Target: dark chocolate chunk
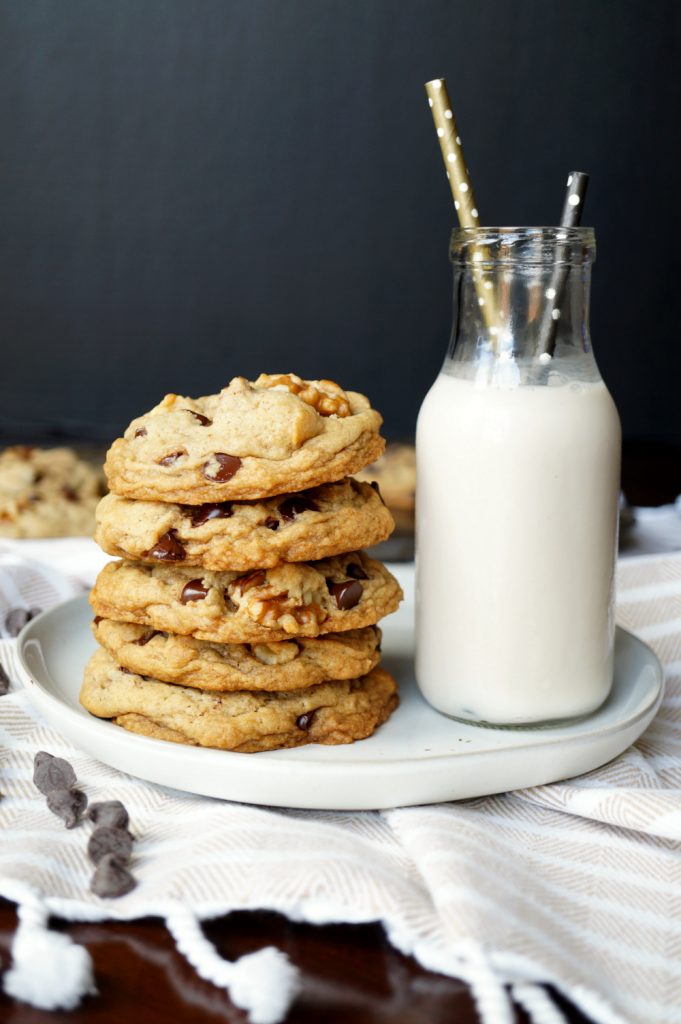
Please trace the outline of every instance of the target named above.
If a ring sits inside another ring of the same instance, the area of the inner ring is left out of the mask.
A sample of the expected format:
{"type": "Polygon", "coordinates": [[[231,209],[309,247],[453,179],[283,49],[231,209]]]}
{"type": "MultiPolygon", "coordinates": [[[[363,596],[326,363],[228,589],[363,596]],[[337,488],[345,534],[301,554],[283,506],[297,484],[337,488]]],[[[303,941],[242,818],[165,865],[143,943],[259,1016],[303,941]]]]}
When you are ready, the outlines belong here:
{"type": "Polygon", "coordinates": [[[266,575],[266,570],[255,570],[247,574],[238,578],[233,581],[233,586],[238,589],[241,596],[253,587],[259,586],[265,581],[266,575]]]}
{"type": "Polygon", "coordinates": [[[134,878],[124,865],[119,862],[112,853],[105,853],[98,863],[90,883],[90,890],[96,895],[103,898],[118,898],[130,892],[137,884],[134,878]]]}
{"type": "Polygon", "coordinates": [[[143,634],[143,635],[133,642],[135,645],[142,646],[146,645],[154,636],[159,635],[161,631],[156,630],[152,630],[143,634]]]}
{"type": "Polygon", "coordinates": [[[357,605],[362,596],[363,590],[362,584],[355,580],[350,580],[339,582],[327,579],[327,586],[329,591],[336,601],[337,607],[341,610],[349,610],[357,605]]]}
{"type": "Polygon", "coordinates": [[[174,464],[179,458],[187,453],[183,450],[170,453],[158,460],[158,465],[165,466],[170,466],[174,464]]]}
{"type": "Polygon", "coordinates": [[[211,460],[203,465],[203,475],[209,480],[217,482],[227,482],[233,477],[240,467],[242,463],[240,458],[224,453],[214,453],[211,460]],[[216,469],[213,463],[214,459],[219,465],[216,469]]]}
{"type": "Polygon", "coordinates": [[[73,503],[77,502],[79,500],[77,492],[74,489],[67,485],[63,485],[61,489],[62,495],[69,501],[73,503]]]}
{"type": "Polygon", "coordinates": [[[314,717],[319,708],[318,708],[302,714],[296,719],[296,726],[302,730],[308,730],[312,723],[314,717]]]}
{"type": "Polygon", "coordinates": [[[318,511],[318,505],[303,493],[293,495],[283,500],[279,506],[278,510],[284,520],[289,521],[293,521],[297,516],[306,511],[318,511]]]}
{"type": "Polygon", "coordinates": [[[193,527],[197,527],[211,520],[221,518],[230,518],[233,513],[232,503],[228,502],[222,503],[208,503],[198,506],[184,509],[191,519],[193,527]]]}
{"type": "Polygon", "coordinates": [[[53,790],[68,790],[76,784],[77,780],[73,767],[65,760],[42,751],[34,757],[34,765],[33,782],[40,791],[46,795],[53,790]]]}
{"type": "Polygon", "coordinates": [[[6,695],[9,691],[10,684],[10,680],[5,670],[0,663],[0,696],[6,695]]]}
{"type": "Polygon", "coordinates": [[[93,623],[95,626],[99,624],[102,620],[103,618],[102,616],[96,615],[93,619],[93,623]]]}
{"type": "Polygon", "coordinates": [[[87,812],[87,818],[98,826],[106,826],[112,828],[126,830],[129,823],[129,818],[127,810],[121,801],[117,800],[110,800],[93,803],[89,808],[87,812]]]}
{"type": "Polygon", "coordinates": [[[142,427],[136,430],[134,434],[134,438],[142,437],[147,436],[147,432],[146,428],[142,427]]]}
{"type": "Polygon", "coordinates": [[[47,805],[49,810],[63,821],[67,829],[72,829],[78,824],[87,805],[87,797],[82,791],[75,789],[58,788],[50,790],[47,794],[47,805]]]}
{"type": "Polygon", "coordinates": [[[165,534],[160,537],[154,547],[147,552],[145,556],[161,561],[183,561],[186,557],[186,550],[178,538],[175,530],[171,529],[165,534]]]}
{"type": "Polygon", "coordinates": [[[190,409],[186,409],[182,411],[186,411],[196,418],[196,419],[201,425],[206,426],[211,425],[212,421],[207,417],[190,409]]]}
{"type": "Polygon", "coordinates": [[[129,860],[132,850],[132,838],[129,832],[124,828],[101,824],[98,824],[89,839],[87,848],[88,856],[93,863],[97,864],[105,854],[112,854],[119,862],[124,863],[129,860]]]}
{"type": "Polygon", "coordinates": [[[200,578],[189,581],[183,588],[180,598],[181,603],[185,604],[191,601],[196,601],[205,599],[208,593],[208,587],[205,586],[200,578]]]}
{"type": "Polygon", "coordinates": [[[268,517],[265,521],[265,526],[272,531],[276,531],[279,527],[280,523],[276,518],[272,517],[268,517]]]}
{"type": "Polygon", "coordinates": [[[359,563],[349,563],[346,567],[345,571],[348,576],[356,580],[365,580],[370,579],[368,575],[359,563]]]}

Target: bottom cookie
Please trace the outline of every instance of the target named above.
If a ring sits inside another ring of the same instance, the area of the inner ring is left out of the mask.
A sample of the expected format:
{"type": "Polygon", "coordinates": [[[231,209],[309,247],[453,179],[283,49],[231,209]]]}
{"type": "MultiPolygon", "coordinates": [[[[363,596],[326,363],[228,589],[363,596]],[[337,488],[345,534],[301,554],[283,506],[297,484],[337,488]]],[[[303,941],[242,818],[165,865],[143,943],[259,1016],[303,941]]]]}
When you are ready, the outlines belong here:
{"type": "Polygon", "coordinates": [[[80,697],[82,705],[95,716],[109,719],[132,732],[169,741],[247,753],[297,746],[309,743],[342,744],[369,737],[398,705],[397,687],[392,677],[384,669],[376,668],[359,679],[321,683],[313,687],[289,693],[275,693],[243,691],[228,693],[205,692],[140,676],[119,667],[107,651],[99,648],[86,666],[80,697]]]}

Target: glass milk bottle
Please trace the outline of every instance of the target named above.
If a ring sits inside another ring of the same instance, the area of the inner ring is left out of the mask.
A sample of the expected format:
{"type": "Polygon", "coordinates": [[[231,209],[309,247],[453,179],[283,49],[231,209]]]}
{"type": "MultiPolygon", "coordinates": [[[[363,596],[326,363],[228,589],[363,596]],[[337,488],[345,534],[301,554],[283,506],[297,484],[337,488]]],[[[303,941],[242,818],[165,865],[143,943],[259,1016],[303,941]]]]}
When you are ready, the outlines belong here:
{"type": "Polygon", "coordinates": [[[417,679],[424,697],[442,713],[472,722],[507,725],[551,722],[588,714],[604,702],[612,685],[614,633],[613,614],[621,435],[617,411],[600,375],[591,347],[588,322],[590,271],[595,254],[594,231],[586,228],[471,228],[454,230],[450,251],[454,269],[454,310],[451,343],[441,371],[421,406],[417,430],[417,679]]]}

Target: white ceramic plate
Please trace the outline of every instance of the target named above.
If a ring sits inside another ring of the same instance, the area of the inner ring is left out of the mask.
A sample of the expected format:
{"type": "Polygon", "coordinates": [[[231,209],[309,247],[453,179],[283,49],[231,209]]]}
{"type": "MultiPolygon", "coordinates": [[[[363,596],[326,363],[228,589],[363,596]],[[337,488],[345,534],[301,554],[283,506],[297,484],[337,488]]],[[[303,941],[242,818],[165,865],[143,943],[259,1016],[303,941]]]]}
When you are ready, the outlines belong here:
{"type": "Polygon", "coordinates": [[[598,767],[624,751],[646,728],[658,708],[663,693],[663,671],[656,657],[643,643],[621,629],[617,632],[614,688],[605,706],[586,720],[554,728],[505,730],[472,726],[453,721],[432,710],[420,695],[413,676],[413,604],[406,600],[399,612],[384,621],[384,665],[399,679],[401,706],[372,738],[347,746],[313,746],[256,754],[242,754],[179,745],[135,735],[90,715],[79,705],[78,696],[84,666],[95,646],[89,627],[92,614],[84,596],[42,614],[28,624],[19,638],[19,657],[26,672],[29,697],[47,721],[80,748],[97,759],[134,776],[177,789],[219,798],[265,805],[338,810],[378,809],[475,797],[560,780],[598,767]]]}

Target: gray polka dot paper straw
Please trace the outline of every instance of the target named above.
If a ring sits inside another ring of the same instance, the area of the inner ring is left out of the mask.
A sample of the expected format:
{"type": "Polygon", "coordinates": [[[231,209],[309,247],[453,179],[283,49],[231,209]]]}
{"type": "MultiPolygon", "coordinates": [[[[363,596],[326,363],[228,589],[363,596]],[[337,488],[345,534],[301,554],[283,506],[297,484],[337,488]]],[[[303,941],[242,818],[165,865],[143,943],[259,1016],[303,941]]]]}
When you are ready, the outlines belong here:
{"type": "MultiPolygon", "coordinates": [[[[546,299],[539,331],[537,351],[540,361],[547,364],[553,356],[556,344],[558,323],[562,312],[562,305],[569,267],[561,261],[554,270],[549,286],[544,293],[546,299]]],[[[568,176],[562,214],[560,222],[561,227],[576,227],[580,224],[589,178],[587,173],[573,170],[568,176]]],[[[561,256],[562,245],[557,252],[557,257],[561,256]]]]}
{"type": "MultiPolygon", "coordinates": [[[[470,176],[466,164],[460,137],[444,77],[426,82],[425,87],[439,142],[446,173],[459,222],[462,227],[473,228],[480,226],[479,213],[470,176]]],[[[486,325],[494,340],[498,333],[498,320],[492,288],[486,287],[483,273],[478,270],[473,275],[479,305],[486,325]]],[[[480,262],[486,258],[486,251],[481,247],[474,255],[480,262]]]]}

